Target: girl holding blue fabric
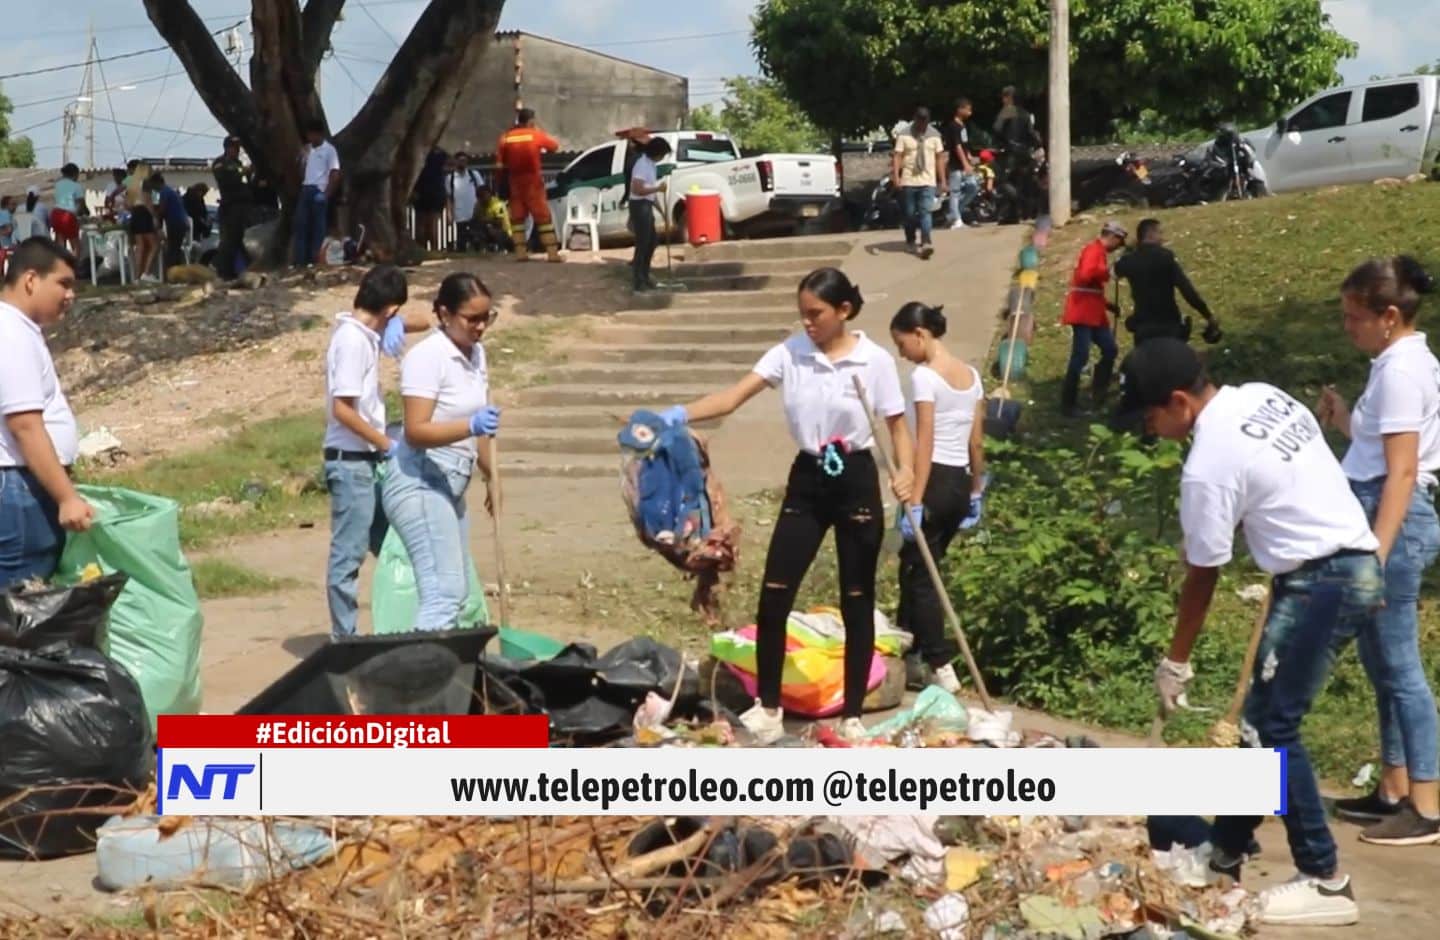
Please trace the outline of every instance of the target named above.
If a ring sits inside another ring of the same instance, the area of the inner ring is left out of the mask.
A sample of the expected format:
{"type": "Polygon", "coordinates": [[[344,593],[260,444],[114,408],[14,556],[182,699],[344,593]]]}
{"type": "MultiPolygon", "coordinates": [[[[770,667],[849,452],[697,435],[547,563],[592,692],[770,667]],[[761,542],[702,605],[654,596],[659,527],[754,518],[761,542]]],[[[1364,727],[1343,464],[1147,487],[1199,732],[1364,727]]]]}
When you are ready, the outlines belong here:
{"type": "MultiPolygon", "coordinates": [[[[419,601],[415,630],[443,630],[455,627],[468,593],[468,573],[471,569],[466,494],[476,465],[489,483],[492,478],[490,447],[477,447],[476,437],[493,437],[498,433],[500,410],[490,403],[487,362],[481,340],[496,316],[488,288],[471,273],[450,274],[441,284],[433,307],[441,326],[406,355],[401,366],[401,389],[404,406],[404,436],[391,451],[390,465],[382,493],[384,512],[404,543],[414,570],[419,601]]],[[[485,504],[493,516],[500,494],[490,487],[485,504]]]]}
{"type": "Polygon", "coordinates": [[[796,297],[805,330],[768,351],[750,373],[730,388],[685,406],[673,406],[662,415],[672,425],[728,416],[768,386],[781,389],[787,422],[800,451],[792,464],[782,505],[768,551],[757,613],[757,675],[760,699],[740,719],[762,745],[784,736],[780,703],[787,623],[801,583],[829,529],[835,528],[841,592],[840,605],[846,638],[844,669],[845,700],[840,735],[853,741],[865,737],[861,716],[874,646],[875,575],[884,531],[884,517],[870,419],[852,381],[858,377],[872,406],[885,418],[901,468],[892,484],[896,498],[907,500],[911,497],[913,453],[895,359],[872,340],[847,326],[864,305],[860,292],[839,269],[822,268],[803,278],[796,297]]]}

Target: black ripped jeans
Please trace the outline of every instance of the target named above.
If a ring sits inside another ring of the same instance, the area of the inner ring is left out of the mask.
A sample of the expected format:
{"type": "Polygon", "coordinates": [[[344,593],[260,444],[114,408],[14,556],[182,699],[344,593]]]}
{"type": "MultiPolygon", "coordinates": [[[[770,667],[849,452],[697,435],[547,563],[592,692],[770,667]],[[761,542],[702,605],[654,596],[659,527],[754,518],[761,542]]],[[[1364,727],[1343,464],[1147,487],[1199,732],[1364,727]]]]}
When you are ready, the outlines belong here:
{"type": "MultiPolygon", "coordinates": [[[[899,574],[900,600],[896,620],[897,627],[914,634],[917,654],[932,668],[939,668],[950,663],[958,654],[958,647],[945,633],[943,608],[917,543],[907,541],[901,549],[899,574]]],[[[937,566],[941,566],[949,546],[957,534],[959,524],[969,512],[972,479],[968,469],[933,463],[923,498],[925,513],[922,532],[937,566]]]]}
{"type": "Polygon", "coordinates": [[[826,474],[815,456],[801,452],[792,465],[785,495],[768,550],[757,616],[757,676],[761,703],[768,708],[779,708],[788,619],[800,586],[829,528],[835,528],[840,588],[840,605],[846,638],[844,665],[844,717],[860,717],[866,694],[875,638],[874,609],[876,568],[883,538],[884,522],[878,474],[873,456],[868,451],[846,454],[843,472],[836,478],[826,474]]]}

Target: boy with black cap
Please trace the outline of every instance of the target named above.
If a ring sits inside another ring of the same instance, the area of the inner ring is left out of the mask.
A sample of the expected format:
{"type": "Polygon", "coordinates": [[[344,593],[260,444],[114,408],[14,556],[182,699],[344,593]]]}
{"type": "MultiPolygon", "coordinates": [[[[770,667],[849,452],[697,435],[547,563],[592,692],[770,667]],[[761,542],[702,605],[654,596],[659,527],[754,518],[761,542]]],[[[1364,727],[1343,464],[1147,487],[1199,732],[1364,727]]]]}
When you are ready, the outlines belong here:
{"type": "MultiPolygon", "coordinates": [[[[1348,876],[1342,875],[1314,772],[1299,734],[1301,722],[1325,682],[1338,650],[1369,624],[1385,593],[1377,542],[1313,414],[1291,396],[1265,382],[1216,388],[1194,350],[1179,339],[1159,338],[1135,348],[1122,365],[1119,421],[1143,418],[1147,432],[1176,441],[1194,437],[1182,472],[1180,513],[1186,571],[1172,644],[1156,670],[1155,683],[1165,714],[1184,704],[1185,688],[1194,675],[1188,660],[1212,599],[1221,566],[1231,561],[1236,527],[1242,525],[1255,564],[1272,576],[1271,601],[1243,714],[1242,737],[1247,746],[1285,748],[1288,756],[1284,823],[1298,876],[1261,894],[1263,923],[1343,926],[1359,917],[1348,876]]],[[[1264,817],[1217,817],[1211,831],[1211,872],[1238,880],[1245,849],[1264,817]]]]}

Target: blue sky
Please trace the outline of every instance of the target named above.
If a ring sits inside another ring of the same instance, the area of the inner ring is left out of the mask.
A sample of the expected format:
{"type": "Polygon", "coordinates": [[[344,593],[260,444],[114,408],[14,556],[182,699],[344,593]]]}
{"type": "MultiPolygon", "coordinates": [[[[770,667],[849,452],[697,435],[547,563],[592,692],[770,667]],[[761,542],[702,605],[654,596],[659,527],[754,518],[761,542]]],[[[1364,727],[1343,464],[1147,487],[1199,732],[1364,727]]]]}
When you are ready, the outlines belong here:
{"type": "MultiPolygon", "coordinates": [[[[721,96],[720,78],[757,71],[748,46],[748,21],[756,0],[710,0],[680,5],[671,0],[509,0],[501,28],[524,30],[580,44],[690,77],[693,105],[713,102],[721,96]]],[[[223,132],[190,89],[182,68],[167,51],[106,63],[94,83],[111,91],[96,95],[96,163],[118,163],[123,154],[206,156],[216,152],[223,132]]],[[[23,0],[6,0],[5,42],[0,48],[0,75],[84,62],[87,18],[94,23],[101,56],[115,56],[164,45],[144,15],[140,0],[49,0],[46,19],[26,20],[8,16],[23,0]]],[[[1360,42],[1359,58],[1341,64],[1346,80],[1363,81],[1371,75],[1404,71],[1440,56],[1440,0],[1334,0],[1325,4],[1340,31],[1360,42]]],[[[342,126],[368,94],[388,58],[424,7],[425,0],[350,0],[333,40],[336,53],[322,68],[322,88],[332,126],[342,126]]],[[[60,164],[63,108],[80,90],[82,69],[0,81],[16,108],[11,127],[28,134],[36,144],[40,165],[60,164]]],[[[191,0],[199,13],[216,29],[242,21],[248,7],[246,0],[191,0]]],[[[85,163],[83,126],[71,157],[85,163]]]]}

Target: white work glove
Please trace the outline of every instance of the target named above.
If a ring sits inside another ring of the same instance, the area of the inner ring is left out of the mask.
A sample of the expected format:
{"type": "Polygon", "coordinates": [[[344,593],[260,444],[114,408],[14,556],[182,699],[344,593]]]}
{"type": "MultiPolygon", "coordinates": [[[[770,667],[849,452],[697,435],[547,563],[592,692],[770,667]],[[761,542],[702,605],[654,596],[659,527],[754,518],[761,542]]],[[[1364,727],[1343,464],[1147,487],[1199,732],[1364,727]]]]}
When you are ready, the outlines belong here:
{"type": "Polygon", "coordinates": [[[1163,657],[1155,671],[1155,685],[1162,713],[1167,716],[1179,709],[1189,709],[1186,695],[1186,687],[1194,677],[1194,671],[1189,663],[1177,663],[1163,657]]]}

